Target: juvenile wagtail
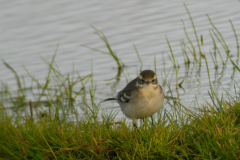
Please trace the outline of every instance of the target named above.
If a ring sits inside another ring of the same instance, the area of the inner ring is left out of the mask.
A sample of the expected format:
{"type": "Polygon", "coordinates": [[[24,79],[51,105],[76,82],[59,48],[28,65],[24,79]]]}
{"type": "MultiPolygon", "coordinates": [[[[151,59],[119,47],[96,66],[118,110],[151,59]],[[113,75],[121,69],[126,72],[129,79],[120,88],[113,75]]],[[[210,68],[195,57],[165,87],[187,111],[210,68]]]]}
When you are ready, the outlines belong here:
{"type": "Polygon", "coordinates": [[[140,75],[129,83],[127,85],[124,89],[117,93],[117,94],[116,98],[109,98],[102,101],[102,102],[116,100],[119,104],[124,115],[133,120],[133,125],[136,126],[137,120],[138,119],[143,119],[152,115],[158,111],[161,107],[163,104],[165,96],[164,95],[162,88],[158,83],[158,81],[155,73],[151,70],[145,70],[140,73],[140,75]]]}

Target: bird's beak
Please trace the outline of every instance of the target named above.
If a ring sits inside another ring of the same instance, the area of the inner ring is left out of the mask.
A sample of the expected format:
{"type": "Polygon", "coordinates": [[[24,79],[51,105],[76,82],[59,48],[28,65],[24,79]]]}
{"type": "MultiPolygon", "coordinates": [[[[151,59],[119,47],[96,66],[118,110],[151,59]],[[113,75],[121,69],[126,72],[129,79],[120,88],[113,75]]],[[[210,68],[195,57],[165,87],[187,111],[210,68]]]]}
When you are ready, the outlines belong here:
{"type": "Polygon", "coordinates": [[[147,84],[150,84],[150,81],[146,81],[147,84]]]}

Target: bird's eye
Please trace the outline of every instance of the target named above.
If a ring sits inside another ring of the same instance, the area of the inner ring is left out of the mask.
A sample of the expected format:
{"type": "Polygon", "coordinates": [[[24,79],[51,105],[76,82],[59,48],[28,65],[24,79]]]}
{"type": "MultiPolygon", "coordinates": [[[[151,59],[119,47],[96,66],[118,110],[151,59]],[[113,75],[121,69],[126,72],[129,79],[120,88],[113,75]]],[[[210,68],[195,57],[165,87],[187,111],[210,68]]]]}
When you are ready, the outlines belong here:
{"type": "Polygon", "coordinates": [[[153,79],[152,82],[153,84],[155,81],[155,79],[153,79]]]}
{"type": "Polygon", "coordinates": [[[140,81],[140,83],[144,84],[142,83],[146,82],[142,79],[140,81]]]}

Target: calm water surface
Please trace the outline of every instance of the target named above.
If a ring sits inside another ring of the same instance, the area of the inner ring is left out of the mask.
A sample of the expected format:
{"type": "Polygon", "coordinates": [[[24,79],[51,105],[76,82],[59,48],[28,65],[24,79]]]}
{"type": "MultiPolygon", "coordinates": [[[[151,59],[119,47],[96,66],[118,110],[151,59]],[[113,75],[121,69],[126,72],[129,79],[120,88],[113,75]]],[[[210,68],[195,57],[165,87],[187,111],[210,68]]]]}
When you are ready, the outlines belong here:
{"type": "MultiPolygon", "coordinates": [[[[156,57],[156,66],[158,77],[161,84],[167,75],[166,81],[172,87],[174,96],[180,95],[181,103],[187,106],[194,107],[193,100],[197,97],[200,104],[210,97],[206,94],[209,89],[209,83],[205,63],[202,63],[201,73],[198,75],[197,66],[192,63],[188,66],[185,65],[181,45],[181,40],[185,42],[190,46],[185,35],[181,19],[184,20],[190,38],[197,50],[197,44],[190,20],[184,5],[186,4],[191,14],[194,21],[198,36],[202,35],[204,39],[204,50],[208,58],[212,84],[220,96],[224,92],[223,88],[231,93],[235,93],[233,87],[234,81],[239,82],[240,77],[239,73],[235,73],[232,79],[232,65],[230,64],[223,68],[220,58],[218,57],[219,69],[215,70],[210,54],[213,49],[213,43],[208,30],[212,28],[206,15],[207,13],[222,34],[229,48],[234,61],[236,60],[237,54],[236,40],[229,21],[232,20],[238,37],[240,37],[240,2],[236,0],[231,1],[225,0],[204,0],[200,1],[194,0],[176,1],[178,0],[160,1],[139,1],[135,0],[129,1],[99,1],[95,0],[85,1],[64,0],[54,1],[35,1],[25,0],[23,1],[0,1],[0,52],[1,58],[7,62],[17,71],[20,76],[26,77],[26,83],[30,81],[23,66],[37,79],[43,83],[48,71],[48,67],[42,58],[50,61],[58,46],[56,62],[61,72],[65,75],[72,74],[73,65],[75,69],[75,74],[79,73],[82,77],[91,73],[91,65],[93,72],[93,77],[97,85],[97,89],[96,96],[99,101],[110,96],[114,96],[119,91],[127,84],[125,74],[129,80],[136,77],[141,65],[135,52],[134,45],[136,46],[143,63],[142,69],[154,69],[154,57],[156,57]],[[94,33],[94,29],[90,27],[93,26],[102,31],[106,36],[112,48],[126,65],[116,88],[112,87],[116,80],[117,71],[117,66],[112,57],[86,48],[80,45],[86,45],[100,50],[107,51],[104,42],[94,33]],[[173,65],[169,58],[170,52],[166,38],[167,37],[169,41],[176,59],[180,67],[178,77],[186,78],[182,88],[175,89],[176,83],[176,75],[174,71],[173,65]]],[[[13,90],[17,88],[17,84],[14,75],[4,65],[2,61],[0,63],[0,72],[1,80],[11,86],[13,90]]],[[[109,103],[101,105],[104,110],[119,110],[116,104],[109,103]]],[[[220,43],[216,39],[216,42],[224,59],[226,55],[220,43]]],[[[166,94],[168,94],[168,88],[166,84],[163,88],[166,94]]],[[[120,111],[117,117],[124,117],[120,111]]],[[[170,108],[167,103],[164,108],[170,108]]],[[[76,86],[75,91],[80,90],[76,86]]],[[[189,55],[192,61],[193,56],[189,55]]]]}

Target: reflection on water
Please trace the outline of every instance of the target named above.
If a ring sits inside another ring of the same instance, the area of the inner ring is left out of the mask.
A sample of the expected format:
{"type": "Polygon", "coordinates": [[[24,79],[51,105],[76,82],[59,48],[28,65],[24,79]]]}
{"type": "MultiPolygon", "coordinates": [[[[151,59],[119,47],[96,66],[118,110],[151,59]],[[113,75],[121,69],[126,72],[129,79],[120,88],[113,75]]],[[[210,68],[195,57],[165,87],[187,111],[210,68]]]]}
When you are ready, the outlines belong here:
{"type": "MultiPolygon", "coordinates": [[[[240,14],[238,1],[189,1],[169,1],[149,2],[133,1],[127,2],[117,1],[105,3],[97,1],[44,1],[39,2],[27,1],[6,1],[0,2],[0,49],[1,57],[14,68],[20,77],[25,76],[25,83],[30,85],[31,79],[23,66],[41,83],[45,84],[45,78],[48,73],[48,66],[42,59],[50,61],[57,48],[56,64],[63,75],[75,76],[79,74],[83,77],[93,73],[93,78],[97,86],[95,97],[100,101],[106,97],[113,96],[120,90],[143,69],[153,69],[156,62],[156,72],[167,96],[178,99],[181,104],[194,108],[193,100],[197,97],[200,104],[209,98],[208,93],[210,89],[207,69],[205,61],[201,57],[201,66],[199,65],[200,57],[199,49],[203,52],[203,47],[198,45],[191,21],[183,3],[185,2],[192,16],[196,29],[199,41],[202,34],[204,41],[204,53],[207,59],[212,86],[219,95],[224,94],[224,90],[234,93],[234,80],[239,81],[238,71],[232,69],[232,65],[226,54],[226,46],[229,48],[233,61],[238,62],[238,50],[236,42],[236,38],[231,25],[228,20],[231,19],[236,31],[236,34],[239,38],[240,24],[239,18],[240,14]],[[102,40],[95,34],[92,25],[104,33],[113,49],[126,66],[122,70],[118,70],[116,63],[111,56],[80,46],[85,45],[105,52],[109,51],[102,40]],[[207,13],[222,35],[221,37],[208,20],[207,13]],[[220,37],[224,38],[226,44],[220,37]],[[166,36],[169,42],[167,44],[166,36]]],[[[0,61],[1,80],[9,85],[14,90],[18,89],[15,77],[0,61]]],[[[170,98],[166,103],[165,108],[169,109],[173,102],[170,98]]],[[[117,104],[111,104],[106,107],[104,103],[103,109],[117,107],[117,104]]],[[[82,85],[77,85],[72,89],[78,92],[82,85]]],[[[29,96],[29,100],[35,101],[36,96],[29,96]]],[[[79,98],[76,103],[83,102],[79,98]]],[[[86,89],[91,84],[88,81],[86,89]]],[[[91,99],[87,95],[85,99],[91,99]]],[[[118,117],[122,117],[121,112],[118,117]]]]}

